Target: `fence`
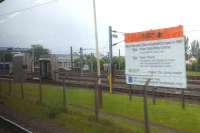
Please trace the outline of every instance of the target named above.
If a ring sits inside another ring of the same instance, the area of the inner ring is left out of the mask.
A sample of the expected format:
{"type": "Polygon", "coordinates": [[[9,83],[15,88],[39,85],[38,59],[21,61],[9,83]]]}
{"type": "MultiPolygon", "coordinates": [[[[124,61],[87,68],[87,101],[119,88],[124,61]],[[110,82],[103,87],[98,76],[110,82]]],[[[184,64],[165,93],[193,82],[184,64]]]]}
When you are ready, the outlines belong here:
{"type": "MultiPolygon", "coordinates": [[[[0,79],[0,94],[1,98],[10,98],[23,99],[32,103],[36,103],[46,107],[46,111],[50,118],[54,118],[58,114],[63,111],[67,112],[73,107],[79,108],[80,111],[89,110],[93,115],[95,108],[95,81],[96,83],[95,73],[77,73],[64,71],[60,71],[59,79],[60,79],[59,85],[54,84],[50,83],[48,85],[45,81],[39,80],[33,80],[35,81],[20,83],[22,82],[15,82],[12,78],[8,79],[0,79]],[[76,84],[80,87],[72,87],[68,84],[76,84]],[[89,87],[84,89],[80,86],[89,87]]],[[[142,98],[135,96],[136,92],[144,89],[140,86],[132,86],[132,88],[129,86],[125,86],[124,90],[129,93],[129,95],[115,94],[110,95],[109,93],[105,92],[103,94],[103,107],[99,110],[100,115],[100,119],[106,116],[110,116],[119,118],[123,120],[128,118],[131,122],[136,120],[143,121],[143,111],[142,98]]],[[[153,97],[152,102],[148,101],[149,109],[150,123],[162,124],[168,128],[168,123],[173,123],[169,126],[175,128],[172,124],[178,124],[182,117],[176,113],[182,114],[189,113],[190,110],[187,111],[187,105],[186,110],[182,110],[181,107],[182,103],[178,101],[174,102],[175,101],[161,100],[155,102],[155,97],[153,97]],[[176,118],[175,122],[172,118],[176,118]]],[[[182,92],[180,90],[175,91],[166,87],[165,94],[170,93],[174,94],[177,98],[181,99],[187,96],[187,90],[184,95],[181,95],[182,92]]],[[[126,76],[120,74],[120,73],[115,75],[114,84],[124,84],[123,78],[126,76]]],[[[159,94],[159,91],[163,90],[163,88],[154,90],[154,88],[150,87],[148,92],[154,96],[159,94]]],[[[106,91],[107,79],[105,73],[101,78],[105,86],[104,88],[106,91]]],[[[189,119],[182,122],[189,125],[191,121],[189,119]]],[[[178,129],[180,130],[184,129],[184,126],[179,126],[178,129]]],[[[193,117],[193,114],[190,119],[195,119],[196,112],[193,117]]],[[[188,108],[196,109],[197,107],[190,106],[188,108]]],[[[198,127],[194,125],[194,127],[197,131],[198,127]]],[[[142,91],[140,94],[143,95],[142,91]]],[[[150,100],[150,97],[147,99],[150,100]]]]}

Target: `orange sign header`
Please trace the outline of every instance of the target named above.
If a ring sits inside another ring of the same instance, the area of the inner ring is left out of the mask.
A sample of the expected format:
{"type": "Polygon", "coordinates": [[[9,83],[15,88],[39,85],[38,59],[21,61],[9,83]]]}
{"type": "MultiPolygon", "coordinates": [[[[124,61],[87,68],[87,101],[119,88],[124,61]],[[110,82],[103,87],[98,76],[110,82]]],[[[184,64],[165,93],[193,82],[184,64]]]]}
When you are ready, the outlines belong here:
{"type": "Polygon", "coordinates": [[[173,27],[161,29],[145,31],[143,32],[129,33],[125,33],[125,43],[137,42],[144,41],[156,40],[165,39],[175,38],[182,37],[184,36],[183,31],[183,26],[176,26],[178,27],[173,27]]]}

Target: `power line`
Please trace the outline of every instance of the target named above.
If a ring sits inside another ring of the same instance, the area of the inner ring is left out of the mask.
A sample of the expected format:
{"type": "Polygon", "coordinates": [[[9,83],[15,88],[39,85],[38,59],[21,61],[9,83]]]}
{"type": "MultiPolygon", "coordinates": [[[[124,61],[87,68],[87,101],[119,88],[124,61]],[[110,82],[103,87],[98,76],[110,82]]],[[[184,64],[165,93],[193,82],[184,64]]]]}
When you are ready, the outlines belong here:
{"type": "Polygon", "coordinates": [[[2,14],[0,14],[0,17],[7,16],[11,14],[18,13],[18,12],[22,12],[26,11],[39,7],[49,4],[53,3],[54,2],[59,1],[57,0],[52,0],[41,4],[37,4],[30,7],[25,8],[12,11],[2,14]]]}
{"type": "Polygon", "coordinates": [[[184,31],[187,32],[200,32],[200,30],[187,30],[189,31],[184,31]]]}
{"type": "Polygon", "coordinates": [[[189,25],[182,25],[185,27],[191,27],[200,26],[200,24],[193,24],[189,25]]]}

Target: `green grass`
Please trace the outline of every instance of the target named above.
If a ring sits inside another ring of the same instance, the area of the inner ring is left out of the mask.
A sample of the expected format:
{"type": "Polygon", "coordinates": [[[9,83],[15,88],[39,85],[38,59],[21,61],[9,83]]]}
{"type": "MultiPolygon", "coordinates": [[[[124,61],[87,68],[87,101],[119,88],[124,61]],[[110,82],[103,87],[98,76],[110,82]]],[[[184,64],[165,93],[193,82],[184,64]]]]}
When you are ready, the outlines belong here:
{"type": "MultiPolygon", "coordinates": [[[[132,123],[122,120],[115,119],[115,117],[102,117],[99,122],[94,121],[94,113],[90,111],[91,112],[86,112],[81,109],[77,109],[74,105],[78,105],[89,108],[94,109],[94,91],[87,89],[80,89],[73,87],[67,87],[67,103],[73,105],[69,107],[69,113],[63,113],[62,109],[63,101],[62,87],[58,86],[48,85],[43,85],[43,106],[36,104],[38,99],[38,85],[36,84],[27,83],[24,85],[25,91],[25,100],[20,100],[20,90],[19,85],[15,85],[13,90],[12,97],[8,97],[6,103],[16,109],[22,112],[30,112],[33,116],[38,117],[45,120],[49,120],[49,115],[56,114],[56,115],[53,121],[62,125],[77,132],[85,133],[116,132],[131,132],[140,133],[144,132],[142,125],[135,125],[132,123]]],[[[149,109],[149,114],[150,122],[155,124],[177,129],[177,130],[184,131],[192,133],[199,133],[200,129],[200,106],[192,104],[187,104],[185,111],[181,107],[181,103],[177,101],[158,100],[156,105],[153,105],[150,98],[149,99],[148,105],[149,109]]],[[[116,94],[109,95],[108,93],[103,93],[103,108],[101,111],[119,115],[138,120],[143,122],[143,99],[140,97],[133,97],[133,100],[131,102],[128,100],[128,96],[124,95],[116,94]]],[[[7,83],[4,83],[3,95],[6,95],[8,91],[8,87],[7,83]]],[[[152,128],[152,132],[159,133],[164,132],[152,128]]]]}
{"type": "Polygon", "coordinates": [[[187,71],[187,76],[200,76],[200,72],[192,71],[187,71]]]}
{"type": "Polygon", "coordinates": [[[142,133],[143,131],[142,127],[139,127],[132,125],[129,124],[130,129],[129,128],[125,128],[125,126],[118,124],[107,119],[101,119],[97,122],[94,117],[91,113],[84,112],[80,112],[78,109],[71,107],[70,108],[67,113],[63,113],[61,108],[58,106],[55,107],[60,111],[53,120],[51,117],[50,119],[47,112],[48,107],[35,104],[32,103],[30,108],[30,102],[28,102],[19,98],[14,98],[16,99],[11,98],[7,98],[6,100],[6,104],[10,106],[16,110],[20,112],[29,112],[33,117],[38,118],[39,118],[44,121],[56,123],[62,126],[63,126],[69,130],[76,133],[108,133],[112,132],[125,133],[123,132],[129,133],[133,132],[138,133],[142,133]],[[23,105],[24,106],[19,106],[19,105],[23,105]]]}
{"type": "MultiPolygon", "coordinates": [[[[150,102],[150,98],[149,101],[149,112],[150,122],[155,123],[180,130],[187,131],[193,133],[198,133],[200,130],[200,113],[199,115],[200,110],[200,106],[198,105],[187,105],[186,109],[184,111],[181,107],[180,103],[176,102],[169,101],[163,100],[159,100],[156,105],[154,105],[150,102]]],[[[143,108],[142,99],[138,97],[134,97],[133,101],[132,102],[128,102],[127,97],[118,95],[112,96],[113,97],[109,97],[105,96],[104,101],[104,110],[110,112],[126,116],[130,118],[138,119],[139,120],[143,120],[143,108]]]]}

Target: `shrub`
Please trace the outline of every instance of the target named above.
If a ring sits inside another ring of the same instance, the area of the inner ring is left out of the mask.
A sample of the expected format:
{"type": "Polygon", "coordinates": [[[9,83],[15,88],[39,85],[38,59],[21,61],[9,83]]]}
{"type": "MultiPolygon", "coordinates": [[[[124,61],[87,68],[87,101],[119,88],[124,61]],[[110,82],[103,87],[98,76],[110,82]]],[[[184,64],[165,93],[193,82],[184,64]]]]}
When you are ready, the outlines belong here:
{"type": "Polygon", "coordinates": [[[64,109],[61,107],[60,107],[53,105],[48,105],[50,106],[46,106],[45,111],[46,115],[47,113],[48,118],[52,119],[56,118],[57,115],[63,112],[64,109]]]}

